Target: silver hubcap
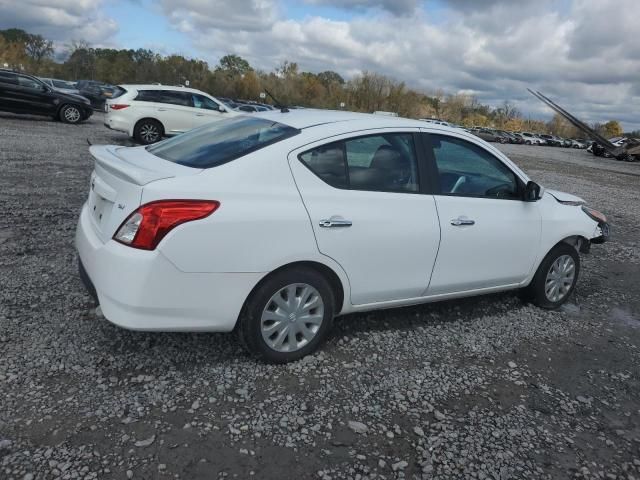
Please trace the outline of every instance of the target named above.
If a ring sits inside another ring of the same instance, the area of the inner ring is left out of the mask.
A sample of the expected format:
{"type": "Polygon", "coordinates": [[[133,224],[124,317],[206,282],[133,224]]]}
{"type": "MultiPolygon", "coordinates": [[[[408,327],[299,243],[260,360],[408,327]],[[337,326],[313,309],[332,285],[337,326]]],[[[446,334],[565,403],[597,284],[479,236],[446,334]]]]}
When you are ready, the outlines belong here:
{"type": "Polygon", "coordinates": [[[571,288],[575,275],[575,263],[572,257],[568,255],[562,255],[554,261],[547,275],[545,283],[545,294],[548,300],[552,302],[558,302],[566,296],[571,288]]]}
{"type": "Polygon", "coordinates": [[[80,118],[80,114],[79,110],[73,107],[67,107],[64,112],[64,116],[67,121],[73,123],[77,122],[80,118]]]}
{"type": "Polygon", "coordinates": [[[263,339],[270,348],[279,352],[292,352],[304,347],[316,336],[321,326],[324,315],[324,303],[318,291],[312,286],[302,283],[288,285],[275,293],[267,303],[261,317],[261,331],[263,339]]]}
{"type": "Polygon", "coordinates": [[[159,132],[158,128],[154,125],[150,124],[143,124],[140,130],[140,135],[143,140],[150,143],[158,140],[159,136],[159,132]]]}

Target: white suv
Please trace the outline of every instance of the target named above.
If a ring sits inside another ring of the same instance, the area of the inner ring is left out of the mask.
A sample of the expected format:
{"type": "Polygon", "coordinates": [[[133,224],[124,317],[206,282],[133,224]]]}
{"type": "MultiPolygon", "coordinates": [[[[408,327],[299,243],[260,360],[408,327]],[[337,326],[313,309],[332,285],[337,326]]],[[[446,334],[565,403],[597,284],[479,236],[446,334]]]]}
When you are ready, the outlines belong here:
{"type": "Polygon", "coordinates": [[[215,98],[199,90],[189,88],[158,85],[119,85],[126,92],[116,98],[107,101],[105,105],[106,116],[104,124],[108,128],[126,133],[140,143],[145,145],[157,142],[163,137],[178,134],[202,125],[239,115],[240,113],[232,110],[215,98]]]}

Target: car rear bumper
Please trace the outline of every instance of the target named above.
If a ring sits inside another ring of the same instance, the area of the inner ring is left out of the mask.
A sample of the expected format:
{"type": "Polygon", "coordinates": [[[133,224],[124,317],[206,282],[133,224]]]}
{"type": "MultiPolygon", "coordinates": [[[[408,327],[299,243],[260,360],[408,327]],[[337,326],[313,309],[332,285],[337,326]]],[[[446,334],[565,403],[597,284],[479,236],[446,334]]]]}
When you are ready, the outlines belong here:
{"type": "Polygon", "coordinates": [[[112,240],[104,243],[96,236],[86,205],[82,209],[76,233],[76,244],[80,265],[80,275],[87,289],[97,300],[106,319],[121,327],[134,330],[159,331],[232,331],[244,302],[263,274],[259,273],[189,273],[180,271],[159,251],[144,251],[124,246],[112,240]]]}
{"type": "Polygon", "coordinates": [[[107,113],[104,120],[104,125],[109,129],[126,133],[132,136],[133,132],[130,123],[126,120],[116,115],[110,114],[112,113],[107,113]]]}

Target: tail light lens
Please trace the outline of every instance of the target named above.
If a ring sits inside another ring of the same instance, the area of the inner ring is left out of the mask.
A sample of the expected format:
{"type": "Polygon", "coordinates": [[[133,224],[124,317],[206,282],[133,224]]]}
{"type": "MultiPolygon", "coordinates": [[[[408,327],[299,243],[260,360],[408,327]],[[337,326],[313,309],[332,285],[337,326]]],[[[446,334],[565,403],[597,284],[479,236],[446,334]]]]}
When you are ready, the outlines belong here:
{"type": "Polygon", "coordinates": [[[149,203],[141,206],[125,220],[114,235],[113,239],[121,243],[135,248],[147,250],[154,250],[162,239],[174,228],[184,223],[205,218],[217,210],[221,204],[217,201],[199,200],[164,200],[149,203]]]}
{"type": "Polygon", "coordinates": [[[130,105],[126,104],[110,104],[109,107],[109,109],[114,110],[119,110],[127,108],[130,105]]]}

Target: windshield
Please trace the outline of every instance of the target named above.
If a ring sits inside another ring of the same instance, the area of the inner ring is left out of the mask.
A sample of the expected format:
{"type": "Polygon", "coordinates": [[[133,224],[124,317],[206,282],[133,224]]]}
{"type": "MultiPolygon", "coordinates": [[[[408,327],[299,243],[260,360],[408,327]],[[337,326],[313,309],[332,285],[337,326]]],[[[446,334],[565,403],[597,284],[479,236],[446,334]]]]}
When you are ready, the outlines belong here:
{"type": "Polygon", "coordinates": [[[151,146],[147,147],[147,151],[163,159],[186,166],[196,168],[209,168],[217,166],[235,159],[297,134],[299,130],[277,122],[260,118],[241,116],[227,120],[214,122],[151,146]]]}

